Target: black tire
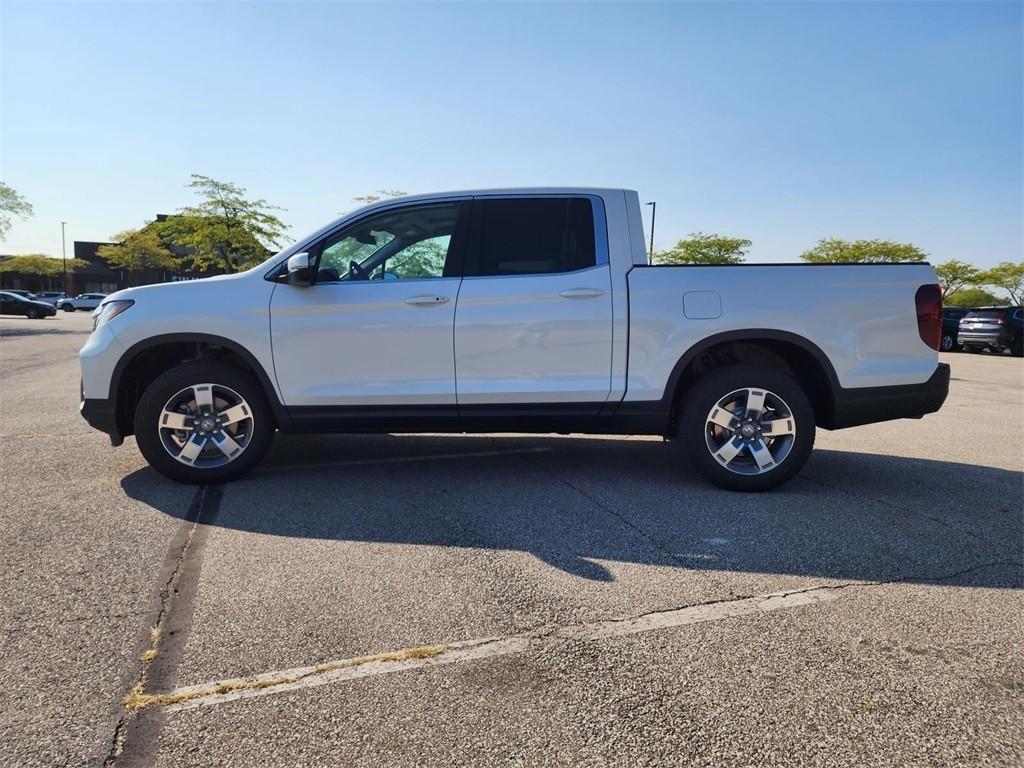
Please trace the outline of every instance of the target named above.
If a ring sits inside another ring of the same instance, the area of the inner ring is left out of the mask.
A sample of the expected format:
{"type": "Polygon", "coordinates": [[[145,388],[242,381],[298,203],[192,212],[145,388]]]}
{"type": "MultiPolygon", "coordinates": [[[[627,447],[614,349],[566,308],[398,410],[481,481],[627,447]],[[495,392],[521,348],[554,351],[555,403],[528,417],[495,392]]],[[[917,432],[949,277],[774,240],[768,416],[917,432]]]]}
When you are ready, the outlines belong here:
{"type": "Polygon", "coordinates": [[[963,347],[964,351],[971,354],[977,354],[981,352],[981,347],[975,345],[965,344],[963,347]]]}
{"type": "Polygon", "coordinates": [[[221,483],[236,479],[251,470],[265,455],[272,441],[276,427],[273,414],[261,385],[252,375],[229,364],[213,361],[194,361],[181,364],[163,373],[145,390],[136,407],[134,421],[134,432],[140,451],[153,468],[170,479],[191,484],[221,483]],[[186,465],[169,454],[162,441],[158,422],[164,406],[170,398],[184,389],[201,383],[210,383],[229,388],[244,398],[252,413],[252,434],[248,444],[237,458],[222,466],[205,468],[186,465]]]}
{"type": "Polygon", "coordinates": [[[69,304],[65,304],[61,306],[61,309],[66,312],[73,312],[75,311],[75,307],[73,305],[69,304]]]}
{"type": "Polygon", "coordinates": [[[957,347],[956,341],[951,334],[943,334],[941,341],[941,351],[948,352],[955,351],[957,347]]]}
{"type": "Polygon", "coordinates": [[[1011,354],[1015,357],[1024,357],[1024,335],[1021,335],[1011,347],[1011,354]]]}
{"type": "Polygon", "coordinates": [[[815,418],[813,408],[801,385],[787,373],[765,366],[746,364],[736,364],[714,370],[704,375],[683,394],[683,407],[678,430],[678,436],[692,463],[699,473],[712,483],[729,490],[749,492],[769,490],[783,484],[797,474],[811,454],[815,437],[815,418]],[[795,433],[788,452],[775,467],[761,473],[752,475],[738,474],[719,463],[713,455],[708,443],[708,416],[720,401],[731,393],[742,389],[755,389],[766,390],[782,399],[789,408],[795,423],[795,433]]]}
{"type": "Polygon", "coordinates": [[[32,308],[27,311],[26,316],[29,319],[41,319],[41,315],[38,309],[32,308]]]}

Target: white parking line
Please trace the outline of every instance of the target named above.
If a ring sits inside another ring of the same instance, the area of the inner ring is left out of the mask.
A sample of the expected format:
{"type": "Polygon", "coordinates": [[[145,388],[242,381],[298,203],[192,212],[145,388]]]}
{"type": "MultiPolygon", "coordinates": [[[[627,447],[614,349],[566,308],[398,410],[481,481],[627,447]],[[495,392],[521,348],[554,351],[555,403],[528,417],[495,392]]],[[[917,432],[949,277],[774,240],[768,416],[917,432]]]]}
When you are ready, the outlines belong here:
{"type": "Polygon", "coordinates": [[[167,694],[152,694],[138,706],[165,705],[167,713],[217,705],[243,699],[280,693],[401,671],[514,654],[555,641],[589,642],[614,637],[811,605],[833,600],[840,594],[839,590],[820,586],[799,591],[784,592],[650,613],[631,618],[598,621],[584,624],[552,625],[510,636],[475,639],[438,646],[415,648],[373,656],[343,659],[318,665],[286,669],[246,678],[235,678],[178,688],[167,694]]]}

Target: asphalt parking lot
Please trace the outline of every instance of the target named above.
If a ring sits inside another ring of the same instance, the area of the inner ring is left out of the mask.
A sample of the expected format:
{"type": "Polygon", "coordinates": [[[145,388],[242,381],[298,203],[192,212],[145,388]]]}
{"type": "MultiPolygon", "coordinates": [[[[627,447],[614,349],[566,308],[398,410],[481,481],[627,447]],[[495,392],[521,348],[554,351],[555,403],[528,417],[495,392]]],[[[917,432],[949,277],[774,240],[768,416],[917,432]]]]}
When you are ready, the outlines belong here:
{"type": "Polygon", "coordinates": [[[816,453],[796,480],[770,495],[732,495],[702,483],[670,445],[654,439],[526,436],[280,436],[260,470],[233,485],[206,489],[175,485],[147,469],[131,438],[117,450],[79,419],[77,353],[91,325],[86,312],[37,321],[0,317],[0,453],[3,545],[0,549],[0,751],[7,765],[291,766],[296,765],[969,765],[1018,766],[1024,763],[1024,361],[1006,356],[943,355],[954,366],[950,399],[935,416],[819,434],[816,453]],[[143,708],[131,711],[122,702],[134,690],[143,708]]]}

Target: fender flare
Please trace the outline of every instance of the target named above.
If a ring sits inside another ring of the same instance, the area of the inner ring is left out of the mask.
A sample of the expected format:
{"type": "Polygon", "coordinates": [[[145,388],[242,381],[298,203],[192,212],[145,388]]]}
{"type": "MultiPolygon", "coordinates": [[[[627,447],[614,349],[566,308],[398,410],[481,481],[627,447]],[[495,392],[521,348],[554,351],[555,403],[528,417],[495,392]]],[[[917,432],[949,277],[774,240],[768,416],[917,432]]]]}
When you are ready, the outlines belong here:
{"type": "Polygon", "coordinates": [[[833,394],[840,388],[839,379],[828,357],[823,350],[807,338],[791,332],[768,329],[741,329],[716,334],[704,338],[687,349],[675,364],[667,382],[663,397],[672,397],[684,370],[692,362],[709,349],[722,343],[748,341],[777,341],[791,344],[800,348],[813,356],[825,374],[833,394]]]}
{"type": "Polygon", "coordinates": [[[241,357],[255,374],[262,387],[277,421],[279,429],[285,427],[290,421],[287,409],[279,399],[273,381],[255,355],[242,345],[225,337],[212,334],[186,332],[162,334],[144,339],[134,344],[125,351],[118,360],[111,376],[108,394],[108,398],[115,406],[119,401],[121,380],[126,369],[140,354],[152,348],[175,343],[205,343],[225,348],[241,357]]]}
{"type": "Polygon", "coordinates": [[[838,377],[830,360],[822,349],[805,337],[791,332],[773,329],[753,328],[735,330],[718,333],[704,338],[694,344],[684,352],[674,366],[667,380],[661,402],[661,406],[667,424],[670,419],[680,381],[687,367],[710,349],[723,343],[771,341],[790,344],[809,354],[818,364],[825,376],[830,400],[828,413],[822,415],[824,424],[830,423],[838,394],[842,391],[838,377]]]}

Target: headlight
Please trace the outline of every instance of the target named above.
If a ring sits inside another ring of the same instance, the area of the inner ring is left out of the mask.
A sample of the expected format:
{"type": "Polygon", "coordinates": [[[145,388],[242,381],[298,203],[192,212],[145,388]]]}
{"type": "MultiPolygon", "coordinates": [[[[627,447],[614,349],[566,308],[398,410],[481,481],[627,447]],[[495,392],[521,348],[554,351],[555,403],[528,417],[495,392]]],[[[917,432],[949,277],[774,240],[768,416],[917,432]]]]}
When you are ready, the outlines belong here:
{"type": "Polygon", "coordinates": [[[93,330],[106,323],[129,308],[134,304],[134,300],[115,300],[101,304],[92,314],[93,320],[93,330]]]}

